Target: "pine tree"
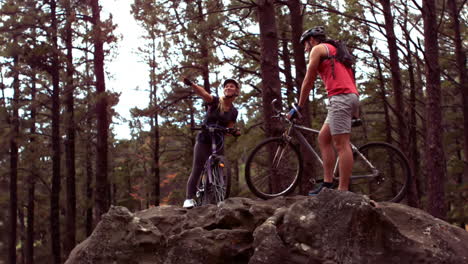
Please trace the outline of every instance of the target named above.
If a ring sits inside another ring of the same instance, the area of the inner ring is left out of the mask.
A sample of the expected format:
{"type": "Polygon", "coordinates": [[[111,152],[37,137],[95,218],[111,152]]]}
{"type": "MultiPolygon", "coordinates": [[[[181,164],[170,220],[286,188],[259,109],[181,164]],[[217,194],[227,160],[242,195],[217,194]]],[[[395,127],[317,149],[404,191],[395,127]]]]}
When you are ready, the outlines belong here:
{"type": "Polygon", "coordinates": [[[444,188],[446,176],[445,157],[442,141],[442,122],[441,99],[441,87],[439,61],[438,35],[437,24],[437,14],[436,5],[434,0],[423,0],[422,12],[424,23],[425,68],[426,78],[427,95],[426,110],[427,129],[426,140],[426,150],[425,154],[426,162],[426,168],[428,179],[428,211],[434,216],[443,219],[447,217],[447,212],[444,188]]]}
{"type": "Polygon", "coordinates": [[[94,47],[94,70],[96,85],[96,96],[97,100],[96,104],[97,122],[97,134],[96,157],[95,209],[95,223],[99,222],[103,214],[106,213],[109,207],[109,193],[108,170],[108,135],[109,125],[107,108],[108,110],[108,105],[106,93],[104,69],[104,56],[103,41],[104,37],[102,29],[102,22],[100,16],[100,11],[99,0],[91,0],[90,4],[92,11],[93,37],[94,47]]]}

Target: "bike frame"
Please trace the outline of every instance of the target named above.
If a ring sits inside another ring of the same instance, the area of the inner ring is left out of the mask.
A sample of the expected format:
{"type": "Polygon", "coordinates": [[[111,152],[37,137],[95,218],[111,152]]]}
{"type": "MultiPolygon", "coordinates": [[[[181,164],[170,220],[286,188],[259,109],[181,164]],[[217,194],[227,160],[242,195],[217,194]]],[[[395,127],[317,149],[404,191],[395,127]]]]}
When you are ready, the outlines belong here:
{"type": "MultiPolygon", "coordinates": [[[[310,144],[300,130],[311,132],[314,134],[318,135],[320,131],[318,130],[299,125],[293,122],[289,121],[290,125],[288,129],[283,133],[283,137],[286,141],[290,142],[292,137],[295,137],[301,144],[301,145],[305,146],[308,151],[313,154],[313,155],[323,167],[323,162],[320,156],[310,144]]],[[[372,164],[358,149],[357,147],[350,142],[350,145],[353,153],[356,154],[365,161],[366,165],[372,170],[372,174],[362,175],[351,175],[351,179],[372,178],[377,177],[379,174],[378,170],[372,164]]],[[[337,175],[339,158],[337,158],[333,171],[333,175],[337,175]]],[[[334,176],[335,180],[338,178],[334,176]]]]}

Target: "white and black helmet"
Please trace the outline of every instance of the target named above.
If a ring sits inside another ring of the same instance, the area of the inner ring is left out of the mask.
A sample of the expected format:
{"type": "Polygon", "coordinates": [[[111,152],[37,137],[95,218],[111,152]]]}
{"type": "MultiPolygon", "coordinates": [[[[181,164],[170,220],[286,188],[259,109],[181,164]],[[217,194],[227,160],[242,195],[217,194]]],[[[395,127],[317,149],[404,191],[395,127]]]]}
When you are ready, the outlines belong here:
{"type": "Polygon", "coordinates": [[[236,92],[231,96],[225,96],[228,98],[236,97],[240,95],[240,86],[238,82],[236,80],[232,79],[226,79],[223,84],[223,88],[224,87],[229,83],[230,83],[234,84],[236,88],[236,92]]]}
{"type": "Polygon", "coordinates": [[[300,43],[302,44],[310,37],[323,36],[327,35],[325,34],[325,30],[323,26],[318,26],[313,28],[312,28],[305,31],[302,35],[300,39],[300,43]]]}
{"type": "Polygon", "coordinates": [[[233,83],[236,87],[238,89],[240,89],[240,85],[239,84],[236,80],[232,79],[226,79],[223,84],[223,88],[225,86],[229,83],[233,83]]]}

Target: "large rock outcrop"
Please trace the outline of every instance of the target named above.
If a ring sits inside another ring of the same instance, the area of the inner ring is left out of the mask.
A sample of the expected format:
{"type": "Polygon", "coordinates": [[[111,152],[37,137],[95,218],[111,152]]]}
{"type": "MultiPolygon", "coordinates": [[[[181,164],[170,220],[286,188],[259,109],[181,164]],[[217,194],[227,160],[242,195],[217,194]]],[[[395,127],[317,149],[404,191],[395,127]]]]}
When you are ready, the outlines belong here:
{"type": "Polygon", "coordinates": [[[325,190],[315,197],[282,197],[267,201],[238,198],[230,198],[217,206],[213,205],[186,210],[176,206],[162,206],[134,213],[123,207],[112,207],[95,229],[92,235],[73,250],[65,264],[80,264],[91,263],[95,264],[114,263],[137,264],[162,263],[166,264],[237,263],[273,264],[278,263],[324,263],[328,264],[339,263],[438,263],[468,263],[468,232],[431,216],[423,211],[399,204],[389,203],[376,203],[365,197],[348,192],[325,190]]]}

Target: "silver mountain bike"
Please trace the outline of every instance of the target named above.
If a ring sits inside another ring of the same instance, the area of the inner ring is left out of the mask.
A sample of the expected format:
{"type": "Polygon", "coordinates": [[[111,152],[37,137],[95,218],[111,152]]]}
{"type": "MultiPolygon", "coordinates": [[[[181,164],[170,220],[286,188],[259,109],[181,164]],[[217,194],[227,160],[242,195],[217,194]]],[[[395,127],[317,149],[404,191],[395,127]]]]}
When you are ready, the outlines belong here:
{"type": "Polygon", "coordinates": [[[213,125],[208,126],[204,126],[196,128],[192,128],[192,130],[200,130],[208,132],[211,138],[212,153],[206,161],[199,181],[197,185],[196,198],[196,205],[199,206],[209,204],[216,204],[228,198],[230,193],[231,175],[228,163],[225,157],[220,152],[224,145],[224,134],[229,133],[234,133],[235,129],[213,125]]]}
{"type": "MultiPolygon", "coordinates": [[[[322,161],[318,153],[305,138],[303,132],[318,134],[320,131],[302,126],[288,119],[274,107],[274,100],[272,103],[276,113],[274,117],[284,124],[285,130],[281,136],[269,138],[258,144],[251,152],[246,162],[245,173],[246,182],[250,190],[257,196],[264,199],[272,198],[292,193],[300,181],[304,168],[302,154],[299,150],[299,145],[303,145],[321,165],[322,161]]],[[[411,175],[411,171],[407,159],[399,149],[385,142],[372,142],[359,147],[351,144],[354,160],[352,175],[350,179],[350,191],[366,195],[376,201],[385,201],[398,202],[402,200],[406,194],[411,175]]],[[[334,169],[334,181],[338,180],[338,166],[339,160],[337,160],[334,169]]],[[[354,126],[360,125],[360,120],[356,120],[354,126]]],[[[318,179],[314,182],[324,181],[322,179],[318,179]]]]}

